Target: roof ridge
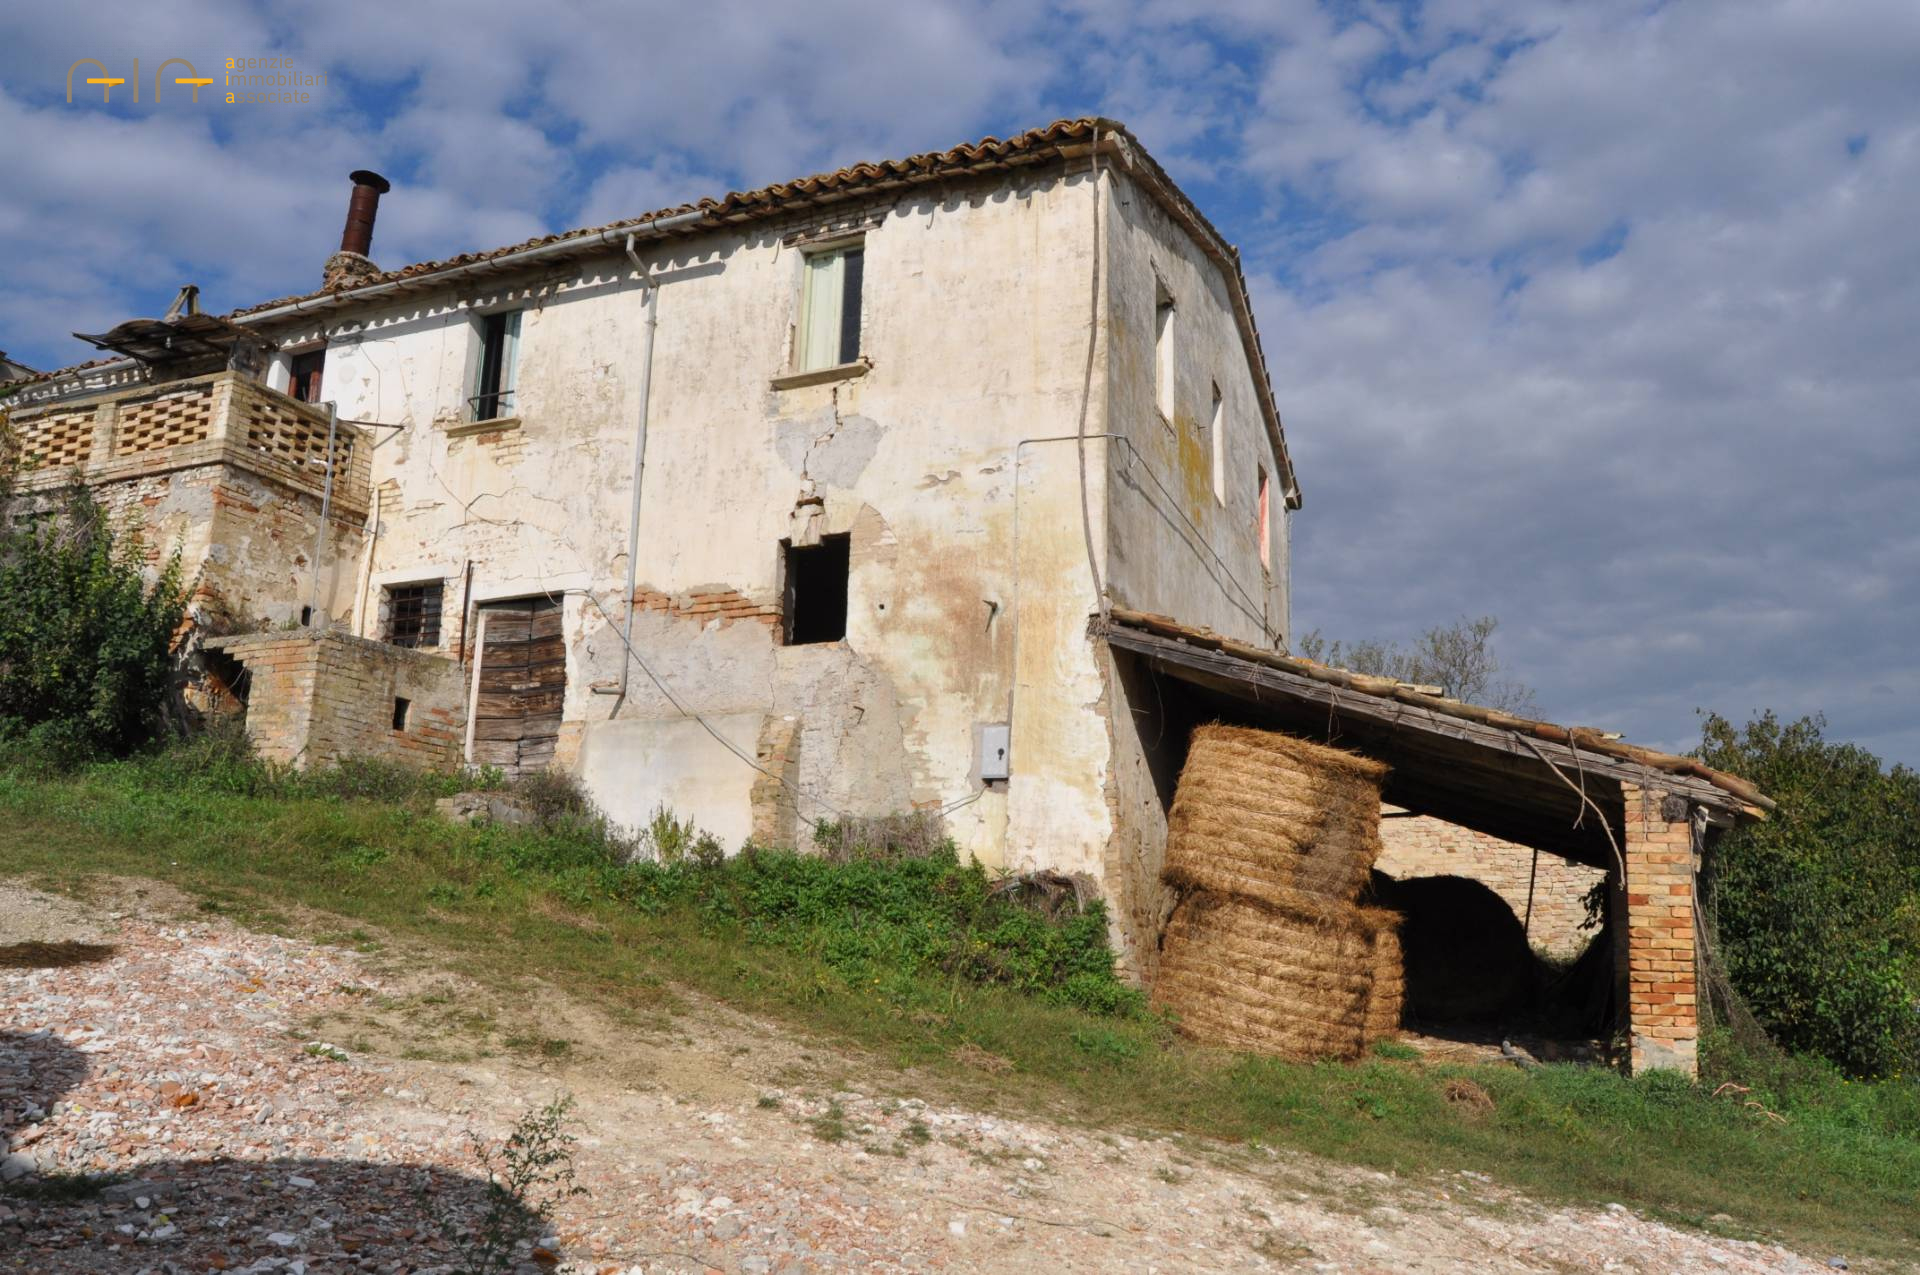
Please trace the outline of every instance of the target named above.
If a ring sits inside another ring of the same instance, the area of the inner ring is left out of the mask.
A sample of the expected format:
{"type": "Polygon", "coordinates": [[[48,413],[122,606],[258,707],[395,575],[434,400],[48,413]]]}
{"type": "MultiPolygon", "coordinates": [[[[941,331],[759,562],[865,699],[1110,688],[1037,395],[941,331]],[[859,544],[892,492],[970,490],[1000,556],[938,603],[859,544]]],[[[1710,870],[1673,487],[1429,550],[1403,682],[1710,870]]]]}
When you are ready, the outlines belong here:
{"type": "MultiPolygon", "coordinates": [[[[1122,122],[1101,116],[1067,117],[1002,138],[991,135],[940,150],[920,151],[898,159],[865,160],[715,197],[709,196],[596,225],[580,226],[489,249],[456,254],[446,258],[417,262],[365,277],[348,286],[295,294],[235,309],[224,317],[237,319],[293,303],[417,277],[570,240],[600,236],[619,229],[697,212],[721,214],[767,208],[794,198],[843,189],[915,173],[935,173],[963,161],[979,162],[1109,132],[1124,136],[1142,156],[1146,151],[1122,122]]],[[[690,234],[702,227],[689,227],[690,234]]]]}

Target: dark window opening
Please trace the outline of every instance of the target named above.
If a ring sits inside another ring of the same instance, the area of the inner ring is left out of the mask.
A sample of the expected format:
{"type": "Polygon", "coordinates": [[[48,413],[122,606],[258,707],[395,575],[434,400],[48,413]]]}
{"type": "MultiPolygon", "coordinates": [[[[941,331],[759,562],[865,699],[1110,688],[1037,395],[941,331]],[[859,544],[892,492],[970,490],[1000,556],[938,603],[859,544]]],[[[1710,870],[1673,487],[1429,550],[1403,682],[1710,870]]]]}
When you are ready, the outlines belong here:
{"type": "Polygon", "coordinates": [[[310,626],[312,618],[312,610],[311,606],[301,606],[299,623],[303,627],[310,626]]]}
{"type": "Polygon", "coordinates": [[[850,535],[825,535],[818,546],[804,547],[784,544],[783,634],[787,646],[841,641],[846,635],[850,565],[850,535]]]}
{"type": "Polygon", "coordinates": [[[392,730],[397,732],[406,730],[410,708],[410,700],[403,697],[396,697],[393,702],[392,723],[392,730]]]}
{"type": "Polygon", "coordinates": [[[497,419],[513,414],[520,313],[516,311],[485,315],[481,322],[481,360],[475,396],[471,399],[474,419],[478,421],[497,419]]]}
{"type": "Polygon", "coordinates": [[[203,684],[205,689],[209,715],[214,717],[244,712],[250,691],[250,675],[242,663],[221,651],[203,649],[200,655],[203,667],[203,684]]]}
{"type": "Polygon", "coordinates": [[[856,361],[860,354],[861,311],[864,267],[864,249],[848,249],[843,255],[843,287],[840,322],[839,361],[844,364],[856,361]]]}
{"type": "Polygon", "coordinates": [[[322,402],[321,396],[325,355],[324,348],[296,355],[291,359],[290,378],[288,394],[296,400],[311,403],[322,402]]]}
{"type": "Polygon", "coordinates": [[[393,645],[412,648],[437,648],[440,642],[443,586],[439,581],[427,584],[391,587],[387,591],[389,610],[387,641],[393,645]]]}

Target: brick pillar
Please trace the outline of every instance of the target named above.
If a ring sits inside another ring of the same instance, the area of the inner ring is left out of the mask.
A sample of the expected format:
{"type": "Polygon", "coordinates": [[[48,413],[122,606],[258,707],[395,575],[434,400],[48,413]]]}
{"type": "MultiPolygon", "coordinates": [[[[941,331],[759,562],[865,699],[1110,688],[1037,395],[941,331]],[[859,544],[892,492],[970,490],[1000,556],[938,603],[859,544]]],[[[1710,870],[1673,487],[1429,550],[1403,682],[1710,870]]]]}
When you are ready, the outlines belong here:
{"type": "Polygon", "coordinates": [[[1696,1075],[1698,1027],[1694,903],[1695,857],[1687,802],[1659,791],[1622,783],[1625,825],[1628,1026],[1633,1073],[1665,1068],[1696,1075]]]}

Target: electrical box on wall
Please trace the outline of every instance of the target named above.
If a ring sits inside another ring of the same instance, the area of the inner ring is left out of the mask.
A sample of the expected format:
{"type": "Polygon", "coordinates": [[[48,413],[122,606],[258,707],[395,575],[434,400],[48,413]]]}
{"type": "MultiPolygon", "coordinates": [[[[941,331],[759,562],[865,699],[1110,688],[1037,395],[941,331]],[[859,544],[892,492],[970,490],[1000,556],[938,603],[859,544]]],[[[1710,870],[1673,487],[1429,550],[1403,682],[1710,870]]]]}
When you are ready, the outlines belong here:
{"type": "Polygon", "coordinates": [[[1010,726],[1006,724],[984,724],[979,729],[979,776],[983,781],[1006,780],[1009,775],[1010,726]]]}

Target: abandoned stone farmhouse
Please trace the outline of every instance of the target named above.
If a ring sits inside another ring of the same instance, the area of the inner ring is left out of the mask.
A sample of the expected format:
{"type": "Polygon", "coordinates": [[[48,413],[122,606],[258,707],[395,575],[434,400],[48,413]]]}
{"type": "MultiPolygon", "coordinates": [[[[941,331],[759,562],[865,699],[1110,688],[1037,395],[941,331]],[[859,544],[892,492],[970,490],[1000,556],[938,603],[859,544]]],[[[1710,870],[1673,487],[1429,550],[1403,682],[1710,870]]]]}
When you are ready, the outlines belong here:
{"type": "Polygon", "coordinates": [[[1582,886],[1611,869],[1637,1062],[1691,1066],[1694,865],[1700,837],[1758,813],[1764,800],[1732,778],[1588,733],[1458,715],[1450,701],[1289,660],[1289,521],[1301,498],[1235,250],[1122,125],[1083,118],[892,162],[868,164],[485,252],[383,271],[371,258],[382,177],[355,172],[345,234],[314,292],[209,315],[189,288],[171,314],[89,337],[112,357],[16,382],[10,397],[24,498],[48,500],[75,475],[196,573],[193,695],[206,712],[243,704],[249,733],[265,756],[305,765],[359,753],[575,774],[614,820],[636,827],[665,806],[727,844],[804,844],[816,819],[936,811],[959,849],[994,867],[1085,873],[1107,898],[1122,963],[1149,980],[1171,899],[1160,879],[1170,796],[1193,724],[1220,719],[1265,724],[1374,754],[1394,768],[1385,795],[1399,805],[1585,865],[1582,886]]]}

